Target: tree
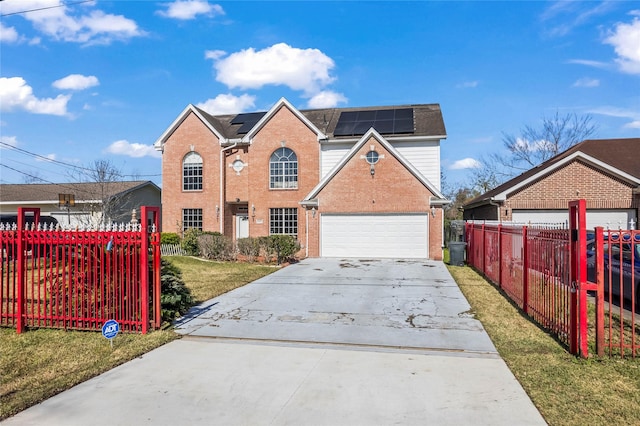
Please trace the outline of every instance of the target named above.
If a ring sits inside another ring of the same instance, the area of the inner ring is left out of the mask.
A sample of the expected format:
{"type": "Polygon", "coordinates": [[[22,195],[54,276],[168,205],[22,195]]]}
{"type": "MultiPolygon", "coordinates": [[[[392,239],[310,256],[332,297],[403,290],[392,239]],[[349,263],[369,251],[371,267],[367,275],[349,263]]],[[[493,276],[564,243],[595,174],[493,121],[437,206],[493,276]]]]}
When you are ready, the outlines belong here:
{"type": "Polygon", "coordinates": [[[83,216],[83,222],[87,222],[92,225],[103,224],[107,224],[113,221],[118,221],[124,218],[130,218],[131,210],[123,211],[123,208],[129,204],[130,196],[124,192],[125,185],[119,183],[123,181],[123,174],[113,163],[108,160],[101,159],[95,161],[89,165],[80,169],[76,170],[74,180],[83,183],[91,183],[82,194],[76,194],[76,198],[79,197],[86,200],[96,200],[93,202],[87,203],[83,203],[82,210],[89,215],[83,216]]]}
{"type": "Polygon", "coordinates": [[[552,117],[543,117],[541,127],[536,127],[529,125],[524,126],[518,135],[503,133],[502,142],[507,152],[503,154],[495,153],[482,160],[483,167],[475,170],[473,187],[485,192],[514,177],[544,162],[588,138],[596,132],[597,128],[590,115],[580,116],[572,112],[562,116],[557,111],[552,117]]]}

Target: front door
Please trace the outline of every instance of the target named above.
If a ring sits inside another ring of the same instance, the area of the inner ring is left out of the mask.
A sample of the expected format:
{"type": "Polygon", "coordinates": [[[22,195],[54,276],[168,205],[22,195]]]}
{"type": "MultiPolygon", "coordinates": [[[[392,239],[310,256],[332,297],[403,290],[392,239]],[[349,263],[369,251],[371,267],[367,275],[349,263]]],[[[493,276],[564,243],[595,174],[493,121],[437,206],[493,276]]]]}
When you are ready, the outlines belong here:
{"type": "Polygon", "coordinates": [[[249,237],[249,221],[247,213],[238,213],[236,216],[236,239],[245,238],[249,237]]]}

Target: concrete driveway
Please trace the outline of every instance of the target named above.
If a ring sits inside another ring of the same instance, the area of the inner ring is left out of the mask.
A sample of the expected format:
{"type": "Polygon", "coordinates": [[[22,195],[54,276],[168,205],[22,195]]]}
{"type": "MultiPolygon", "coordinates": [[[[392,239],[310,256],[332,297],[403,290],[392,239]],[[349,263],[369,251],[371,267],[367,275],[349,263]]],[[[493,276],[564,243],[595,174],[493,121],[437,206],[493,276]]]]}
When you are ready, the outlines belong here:
{"type": "Polygon", "coordinates": [[[380,347],[459,351],[495,354],[496,350],[481,325],[469,312],[470,307],[442,262],[383,259],[368,260],[320,258],[304,260],[204,304],[178,322],[176,331],[189,336],[276,341],[322,343],[380,347]]]}
{"type": "Polygon", "coordinates": [[[177,331],[186,336],[78,386],[2,422],[7,425],[173,425],[177,424],[208,425],[542,425],[546,423],[498,354],[479,322],[469,312],[469,306],[442,262],[405,260],[308,259],[200,305],[177,324],[177,331]]]}

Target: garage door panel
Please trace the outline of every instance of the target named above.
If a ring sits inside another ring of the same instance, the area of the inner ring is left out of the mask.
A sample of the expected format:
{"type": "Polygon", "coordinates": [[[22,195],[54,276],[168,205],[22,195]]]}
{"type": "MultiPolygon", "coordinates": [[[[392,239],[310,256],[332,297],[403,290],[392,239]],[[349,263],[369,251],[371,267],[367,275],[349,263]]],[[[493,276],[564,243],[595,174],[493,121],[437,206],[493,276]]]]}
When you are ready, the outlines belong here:
{"type": "MultiPolygon", "coordinates": [[[[597,226],[608,227],[615,229],[621,228],[625,229],[629,226],[632,219],[637,222],[634,209],[612,209],[608,210],[588,209],[586,212],[586,225],[588,229],[592,229],[597,226]]],[[[518,210],[514,209],[512,213],[512,218],[514,222],[525,223],[561,223],[568,224],[568,217],[569,219],[568,209],[558,210],[518,210]]]]}
{"type": "Polygon", "coordinates": [[[321,215],[321,255],[327,257],[370,257],[393,258],[428,258],[428,218],[427,214],[401,215],[325,215],[321,215]]]}

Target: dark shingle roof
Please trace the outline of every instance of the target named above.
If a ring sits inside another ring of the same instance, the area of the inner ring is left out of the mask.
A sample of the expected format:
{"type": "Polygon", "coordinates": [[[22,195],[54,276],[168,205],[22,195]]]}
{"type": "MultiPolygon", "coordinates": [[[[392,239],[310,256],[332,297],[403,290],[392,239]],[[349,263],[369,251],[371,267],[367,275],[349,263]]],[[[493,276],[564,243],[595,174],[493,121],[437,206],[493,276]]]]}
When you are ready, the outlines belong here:
{"type": "Polygon", "coordinates": [[[95,199],[101,199],[101,196],[97,195],[105,191],[104,197],[108,197],[133,190],[149,184],[157,186],[150,181],[127,181],[123,182],[89,183],[69,183],[47,184],[0,184],[0,202],[13,202],[20,201],[24,202],[47,201],[57,201],[59,193],[74,194],[76,201],[95,199]]]}
{"type": "MultiPolygon", "coordinates": [[[[320,130],[330,137],[334,137],[333,133],[341,113],[347,111],[385,110],[407,108],[413,108],[414,112],[414,119],[415,131],[411,134],[402,134],[402,136],[412,135],[413,136],[446,136],[446,131],[441,110],[439,104],[416,104],[412,105],[378,106],[370,107],[335,108],[300,110],[303,115],[320,130]]],[[[220,134],[229,139],[235,139],[243,137],[245,133],[238,133],[238,129],[242,126],[239,124],[231,124],[231,122],[237,114],[212,116],[199,108],[194,107],[220,134]]],[[[351,135],[345,138],[353,138],[351,135]]],[[[337,140],[342,137],[336,137],[337,140]]]]}
{"type": "Polygon", "coordinates": [[[465,206],[469,206],[487,201],[499,194],[517,185],[535,175],[541,171],[559,162],[577,152],[581,152],[625,173],[640,179],[640,164],[637,154],[640,149],[640,138],[628,138],[624,139],[598,139],[586,140],[577,144],[565,151],[514,178],[483,194],[466,203],[465,206]]]}

